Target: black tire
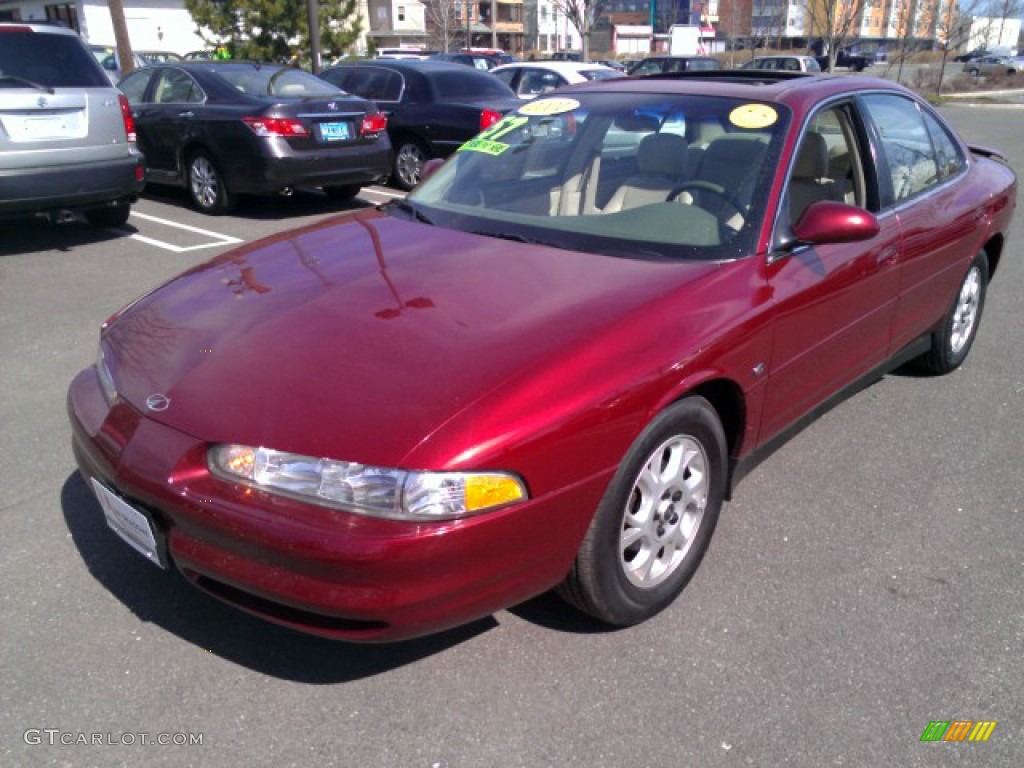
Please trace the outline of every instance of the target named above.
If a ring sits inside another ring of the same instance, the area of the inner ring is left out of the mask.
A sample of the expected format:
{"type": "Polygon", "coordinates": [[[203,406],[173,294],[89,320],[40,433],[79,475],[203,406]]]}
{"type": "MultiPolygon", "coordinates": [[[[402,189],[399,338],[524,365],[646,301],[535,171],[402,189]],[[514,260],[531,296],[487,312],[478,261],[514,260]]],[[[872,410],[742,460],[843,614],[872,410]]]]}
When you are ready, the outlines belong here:
{"type": "Polygon", "coordinates": [[[130,203],[120,203],[115,205],[102,208],[92,209],[84,211],[83,214],[90,225],[100,228],[122,227],[127,221],[130,213],[130,203]]]}
{"type": "Polygon", "coordinates": [[[706,399],[692,395],[670,406],[653,420],[631,446],[597,508],[571,570],[557,592],[571,604],[603,622],[626,627],[644,621],[670,605],[694,575],[711,539],[725,495],[727,463],[726,439],[717,413],[706,399]],[[642,488],[641,477],[649,480],[642,488]],[[674,474],[672,467],[682,467],[674,474]]]}
{"type": "Polygon", "coordinates": [[[358,195],[361,190],[360,185],[338,185],[334,186],[326,186],[322,188],[328,198],[335,202],[341,203],[350,202],[358,195]]]}
{"type": "Polygon", "coordinates": [[[412,190],[419,182],[423,164],[431,158],[431,154],[422,142],[416,139],[407,137],[399,140],[395,146],[393,162],[392,183],[396,186],[406,191],[412,190]]]}
{"type": "Polygon", "coordinates": [[[187,165],[187,188],[193,204],[200,212],[212,215],[221,215],[231,210],[234,200],[218,167],[204,150],[198,150],[190,155],[187,165]]]}
{"type": "Polygon", "coordinates": [[[974,342],[983,312],[989,276],[988,262],[985,253],[980,253],[973,260],[948,311],[937,330],[933,333],[931,350],[918,358],[919,367],[932,375],[943,375],[954,371],[964,362],[974,342]]]}

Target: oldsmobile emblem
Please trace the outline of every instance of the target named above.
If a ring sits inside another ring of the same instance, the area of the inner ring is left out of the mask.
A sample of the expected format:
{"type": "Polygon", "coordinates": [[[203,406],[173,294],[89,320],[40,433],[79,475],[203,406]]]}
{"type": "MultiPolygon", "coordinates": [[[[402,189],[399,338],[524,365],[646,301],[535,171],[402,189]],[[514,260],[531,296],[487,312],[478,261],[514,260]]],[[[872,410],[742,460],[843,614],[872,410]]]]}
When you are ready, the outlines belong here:
{"type": "Polygon", "coordinates": [[[327,106],[329,110],[336,111],[337,109],[337,103],[335,102],[328,102],[327,106]]]}
{"type": "Polygon", "coordinates": [[[169,397],[161,393],[154,393],[147,398],[145,402],[148,409],[159,412],[167,410],[171,402],[169,397]]]}
{"type": "Polygon", "coordinates": [[[40,108],[44,108],[48,106],[48,100],[44,97],[40,96],[37,101],[37,104],[40,108]]]}

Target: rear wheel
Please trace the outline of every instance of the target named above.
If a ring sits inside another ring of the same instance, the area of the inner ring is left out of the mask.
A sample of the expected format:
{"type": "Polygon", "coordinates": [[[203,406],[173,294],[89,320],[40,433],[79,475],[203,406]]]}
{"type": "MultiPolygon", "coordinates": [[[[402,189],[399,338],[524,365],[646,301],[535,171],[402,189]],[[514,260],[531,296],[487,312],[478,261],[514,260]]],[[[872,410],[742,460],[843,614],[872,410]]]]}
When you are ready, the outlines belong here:
{"type": "Polygon", "coordinates": [[[333,201],[341,203],[351,201],[357,196],[361,189],[360,185],[338,185],[334,186],[327,186],[323,187],[325,194],[333,201]]]}
{"type": "Polygon", "coordinates": [[[115,227],[120,227],[126,223],[130,213],[130,203],[120,203],[115,205],[102,208],[87,210],[82,213],[86,219],[92,226],[104,228],[115,227]]]}
{"type": "Polygon", "coordinates": [[[430,153],[422,143],[415,139],[403,138],[398,143],[394,158],[392,179],[397,186],[406,191],[412,190],[419,182],[423,165],[430,157],[430,153]]]}
{"type": "Polygon", "coordinates": [[[204,151],[200,150],[191,155],[188,164],[188,188],[192,201],[196,208],[205,213],[214,215],[223,214],[229,210],[233,202],[231,195],[218,168],[204,151]]]}
{"type": "Polygon", "coordinates": [[[989,275],[987,257],[982,253],[976,256],[960,286],[957,294],[939,329],[933,334],[931,350],[919,359],[920,367],[929,373],[939,375],[951,372],[960,366],[966,358],[975,339],[983,310],[989,275]]]}
{"type": "Polygon", "coordinates": [[[581,610],[608,624],[624,626],[640,623],[670,605],[693,576],[710,542],[725,494],[726,440],[719,418],[707,399],[691,396],[671,406],[651,422],[629,450],[598,507],[569,574],[559,588],[560,595],[581,610]]]}

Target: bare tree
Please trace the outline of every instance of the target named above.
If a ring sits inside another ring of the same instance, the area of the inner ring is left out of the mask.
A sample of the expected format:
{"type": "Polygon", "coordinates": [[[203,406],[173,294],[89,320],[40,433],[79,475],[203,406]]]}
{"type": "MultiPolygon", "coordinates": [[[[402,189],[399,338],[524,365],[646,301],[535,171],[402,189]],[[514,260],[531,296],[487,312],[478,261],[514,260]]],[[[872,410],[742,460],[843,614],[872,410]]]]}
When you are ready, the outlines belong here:
{"type": "Polygon", "coordinates": [[[582,56],[584,61],[589,60],[590,42],[590,36],[597,18],[604,13],[606,4],[605,0],[553,0],[553,6],[559,11],[578,32],[582,41],[582,56]]]}
{"type": "Polygon", "coordinates": [[[466,6],[465,0],[423,0],[427,25],[431,33],[432,47],[440,47],[446,54],[452,48],[456,47],[460,38],[464,35],[459,11],[466,6]]]}
{"type": "MultiPolygon", "coordinates": [[[[767,46],[771,40],[781,40],[785,32],[788,9],[787,0],[753,0],[751,11],[750,43],[749,47],[751,60],[755,59],[757,48],[767,46]]],[[[740,9],[743,7],[735,4],[732,8],[740,9]]]]}
{"type": "Polygon", "coordinates": [[[974,18],[972,14],[977,7],[977,2],[962,7],[956,3],[951,3],[940,11],[935,23],[935,34],[937,42],[941,45],[942,57],[936,87],[936,95],[941,95],[945,71],[949,52],[958,48],[970,38],[974,18]]]}
{"type": "Polygon", "coordinates": [[[810,34],[822,40],[822,53],[828,56],[828,70],[834,70],[837,52],[846,45],[847,41],[858,36],[866,9],[869,5],[869,0],[804,0],[803,6],[810,25],[810,34]]]}

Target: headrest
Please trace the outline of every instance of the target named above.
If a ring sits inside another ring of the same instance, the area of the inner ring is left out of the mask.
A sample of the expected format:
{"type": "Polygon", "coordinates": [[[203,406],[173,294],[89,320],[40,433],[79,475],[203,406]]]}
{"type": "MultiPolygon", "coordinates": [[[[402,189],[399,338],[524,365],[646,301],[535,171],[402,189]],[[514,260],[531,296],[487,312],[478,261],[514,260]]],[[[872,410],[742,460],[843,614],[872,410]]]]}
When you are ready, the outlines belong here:
{"type": "Polygon", "coordinates": [[[672,177],[681,177],[685,175],[687,158],[688,142],[683,138],[675,134],[665,133],[655,133],[644,137],[639,144],[637,157],[638,169],[639,173],[656,173],[672,177]]]}
{"type": "Polygon", "coordinates": [[[826,141],[821,134],[811,132],[806,134],[801,144],[794,164],[793,177],[797,178],[812,179],[822,178],[828,176],[828,149],[826,141]]]}

